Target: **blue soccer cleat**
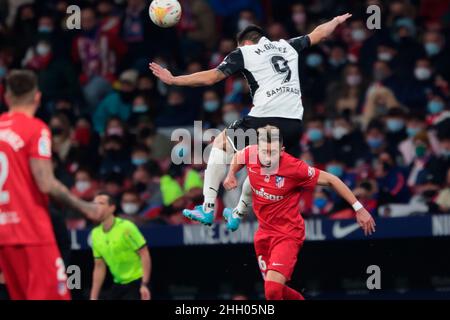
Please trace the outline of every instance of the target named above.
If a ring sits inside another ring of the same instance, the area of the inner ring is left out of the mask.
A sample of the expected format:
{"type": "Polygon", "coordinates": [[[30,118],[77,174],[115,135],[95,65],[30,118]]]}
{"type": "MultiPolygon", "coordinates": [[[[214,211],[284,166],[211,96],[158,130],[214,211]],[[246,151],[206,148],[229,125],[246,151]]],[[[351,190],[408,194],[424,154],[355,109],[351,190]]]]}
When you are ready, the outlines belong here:
{"type": "Polygon", "coordinates": [[[184,216],[190,219],[201,223],[205,225],[211,226],[213,224],[214,220],[214,215],[213,211],[208,213],[204,212],[203,207],[202,205],[197,205],[193,210],[185,209],[182,212],[184,216]]]}
{"type": "Polygon", "coordinates": [[[237,217],[237,218],[233,216],[233,211],[237,209],[234,209],[234,210],[230,208],[225,208],[223,212],[223,216],[226,221],[227,221],[227,229],[233,232],[236,231],[239,227],[241,220],[241,218],[237,217]]]}

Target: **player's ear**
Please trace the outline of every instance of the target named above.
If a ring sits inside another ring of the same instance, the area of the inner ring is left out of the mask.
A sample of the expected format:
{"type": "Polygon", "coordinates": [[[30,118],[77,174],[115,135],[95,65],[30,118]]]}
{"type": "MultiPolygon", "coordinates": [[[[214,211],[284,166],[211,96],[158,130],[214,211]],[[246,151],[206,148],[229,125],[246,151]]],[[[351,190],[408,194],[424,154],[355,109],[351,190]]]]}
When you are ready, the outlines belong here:
{"type": "Polygon", "coordinates": [[[34,104],[37,106],[39,106],[41,101],[42,94],[41,91],[37,90],[34,97],[34,104]]]}

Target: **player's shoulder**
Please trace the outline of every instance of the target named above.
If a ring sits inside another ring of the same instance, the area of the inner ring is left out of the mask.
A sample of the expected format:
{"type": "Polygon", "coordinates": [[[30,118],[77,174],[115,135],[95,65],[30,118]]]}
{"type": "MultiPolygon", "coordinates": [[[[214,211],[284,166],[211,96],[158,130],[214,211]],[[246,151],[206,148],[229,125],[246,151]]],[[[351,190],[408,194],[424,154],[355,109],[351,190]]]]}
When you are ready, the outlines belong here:
{"type": "Polygon", "coordinates": [[[102,232],[102,226],[100,223],[98,226],[94,227],[91,231],[91,238],[93,241],[99,237],[102,232]]]}
{"type": "Polygon", "coordinates": [[[116,217],[115,220],[116,227],[120,228],[122,230],[133,230],[137,229],[137,226],[131,221],[127,219],[119,218],[121,217],[116,217]]]}

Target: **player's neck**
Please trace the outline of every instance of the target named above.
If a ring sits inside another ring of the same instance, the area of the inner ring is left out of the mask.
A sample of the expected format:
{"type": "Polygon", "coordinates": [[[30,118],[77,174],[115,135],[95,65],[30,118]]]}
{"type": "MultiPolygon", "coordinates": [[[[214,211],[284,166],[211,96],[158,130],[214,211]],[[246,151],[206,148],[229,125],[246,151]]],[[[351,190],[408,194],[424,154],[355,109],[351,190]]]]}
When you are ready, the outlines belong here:
{"type": "Polygon", "coordinates": [[[9,112],[12,113],[21,113],[26,115],[30,117],[34,117],[35,113],[35,108],[29,106],[25,106],[25,105],[23,106],[15,106],[10,108],[9,112]]]}
{"type": "Polygon", "coordinates": [[[114,215],[112,215],[110,216],[102,222],[103,231],[105,232],[109,232],[112,228],[114,224],[115,219],[114,215]]]}

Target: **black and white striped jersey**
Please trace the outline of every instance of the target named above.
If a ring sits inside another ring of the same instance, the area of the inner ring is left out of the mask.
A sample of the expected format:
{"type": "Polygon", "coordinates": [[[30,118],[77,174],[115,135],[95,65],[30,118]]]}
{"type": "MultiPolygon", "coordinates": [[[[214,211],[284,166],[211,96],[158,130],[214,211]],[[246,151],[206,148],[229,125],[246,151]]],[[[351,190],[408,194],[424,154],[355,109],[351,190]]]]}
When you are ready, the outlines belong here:
{"type": "Polygon", "coordinates": [[[278,117],[285,118],[302,119],[303,115],[303,107],[301,97],[300,83],[298,67],[299,61],[299,55],[301,51],[310,46],[310,40],[308,36],[302,36],[288,40],[272,41],[263,36],[257,44],[242,46],[231,52],[217,68],[227,76],[240,72],[244,75],[248,82],[253,99],[253,107],[248,115],[258,117],[278,117]]]}

